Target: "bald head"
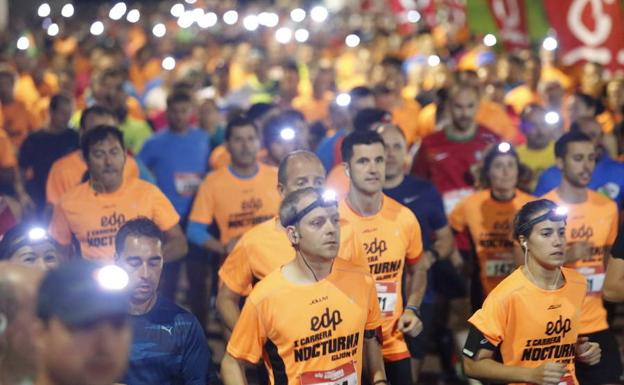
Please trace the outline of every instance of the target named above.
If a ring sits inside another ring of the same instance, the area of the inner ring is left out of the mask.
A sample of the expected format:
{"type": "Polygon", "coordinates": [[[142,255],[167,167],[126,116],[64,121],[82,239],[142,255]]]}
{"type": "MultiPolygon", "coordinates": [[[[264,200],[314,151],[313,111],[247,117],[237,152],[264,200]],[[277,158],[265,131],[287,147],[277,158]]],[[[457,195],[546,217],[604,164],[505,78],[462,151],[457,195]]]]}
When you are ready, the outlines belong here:
{"type": "Polygon", "coordinates": [[[27,267],[10,262],[0,262],[0,364],[1,378],[7,373],[17,380],[31,377],[36,372],[36,351],[34,341],[34,327],[36,319],[35,310],[35,304],[37,289],[43,274],[40,270],[27,267]]]}
{"type": "Polygon", "coordinates": [[[300,150],[289,154],[281,161],[278,172],[278,191],[282,197],[294,191],[309,187],[323,187],[325,180],[325,176],[326,172],[319,158],[313,153],[308,151],[300,150]]]}

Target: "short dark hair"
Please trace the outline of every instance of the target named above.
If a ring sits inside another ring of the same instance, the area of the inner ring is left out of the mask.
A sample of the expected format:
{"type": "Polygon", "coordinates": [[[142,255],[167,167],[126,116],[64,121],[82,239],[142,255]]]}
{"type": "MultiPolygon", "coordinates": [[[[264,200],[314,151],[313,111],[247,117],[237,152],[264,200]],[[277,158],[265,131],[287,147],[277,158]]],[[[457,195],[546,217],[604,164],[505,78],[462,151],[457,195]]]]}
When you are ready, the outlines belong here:
{"type": "Polygon", "coordinates": [[[256,103],[251,105],[247,111],[246,116],[250,119],[254,121],[262,117],[272,109],[276,107],[276,105],[268,103],[256,103]]]}
{"type": "Polygon", "coordinates": [[[361,98],[369,96],[374,96],[374,95],[371,89],[367,87],[363,86],[359,86],[355,87],[349,91],[349,95],[353,98],[361,98]]]}
{"type": "Polygon", "coordinates": [[[81,130],[84,130],[86,125],[87,117],[92,114],[101,116],[104,115],[108,115],[112,117],[117,121],[117,115],[110,109],[104,106],[100,105],[94,105],[83,110],[80,119],[79,126],[81,130]]]}
{"type": "Polygon", "coordinates": [[[349,162],[353,155],[353,150],[354,146],[359,145],[371,145],[369,144],[379,143],[383,146],[385,146],[383,139],[377,132],[368,130],[370,131],[355,131],[346,136],[343,141],[341,147],[341,154],[343,162],[349,162]]]}
{"type": "Polygon", "coordinates": [[[590,95],[585,93],[580,92],[576,92],[572,95],[580,100],[583,104],[589,108],[593,109],[595,114],[598,112],[599,102],[599,101],[590,95]]]}
{"type": "Polygon", "coordinates": [[[533,226],[521,230],[521,226],[537,216],[536,214],[543,211],[555,209],[558,206],[553,202],[547,199],[539,199],[526,203],[516,214],[513,221],[513,233],[514,239],[518,240],[520,236],[529,237],[531,233],[533,226]]]}
{"type": "Polygon", "coordinates": [[[366,131],[370,130],[375,123],[390,123],[392,117],[391,113],[385,110],[378,108],[365,108],[359,111],[358,111],[353,120],[354,131],[366,131]]]}
{"type": "Polygon", "coordinates": [[[493,162],[496,158],[500,156],[509,155],[515,158],[519,174],[520,168],[520,162],[519,157],[514,147],[511,144],[509,150],[505,151],[501,151],[499,147],[501,143],[496,143],[487,151],[483,159],[483,165],[481,168],[479,177],[481,185],[485,187],[490,187],[491,185],[489,177],[489,171],[493,162]]]}
{"type": "Polygon", "coordinates": [[[399,70],[402,70],[403,66],[403,61],[400,57],[392,55],[387,55],[381,60],[381,65],[394,67],[399,70]]]}
{"type": "Polygon", "coordinates": [[[191,96],[188,92],[181,91],[177,91],[172,93],[167,97],[167,98],[166,102],[167,108],[171,108],[174,104],[179,103],[192,103],[193,100],[191,96]]]}
{"type": "Polygon", "coordinates": [[[131,236],[151,238],[159,240],[161,244],[164,243],[164,234],[156,224],[150,219],[142,216],[129,220],[123,224],[115,236],[115,250],[118,255],[123,251],[126,239],[131,236]]]}
{"type": "Polygon", "coordinates": [[[559,138],[555,143],[555,158],[564,158],[567,153],[567,148],[569,143],[580,142],[588,142],[593,143],[592,139],[584,133],[575,130],[566,133],[559,138]]]}
{"type": "Polygon", "coordinates": [[[64,103],[68,104],[72,102],[72,97],[65,93],[57,93],[51,97],[49,107],[50,111],[55,111],[58,107],[59,105],[64,103]]]}
{"type": "Polygon", "coordinates": [[[322,167],[322,163],[317,155],[312,152],[305,150],[297,150],[287,154],[280,162],[278,169],[278,184],[285,185],[287,181],[287,175],[288,167],[289,163],[293,158],[301,156],[306,158],[311,161],[315,161],[319,162],[322,167]]]}
{"type": "Polygon", "coordinates": [[[287,195],[282,201],[280,205],[279,212],[279,216],[280,222],[283,226],[286,224],[291,223],[298,213],[297,206],[301,199],[306,196],[311,194],[315,194],[318,198],[322,197],[323,191],[322,189],[311,187],[307,187],[302,189],[293,191],[287,195]]]}
{"type": "Polygon", "coordinates": [[[125,147],[122,133],[117,127],[105,125],[101,125],[93,128],[93,129],[86,132],[81,139],[81,151],[84,159],[86,162],[89,158],[89,151],[91,147],[95,144],[100,142],[104,140],[110,136],[112,136],[118,140],[123,150],[125,150],[125,147]]]}
{"type": "Polygon", "coordinates": [[[239,115],[230,119],[227,124],[225,130],[225,140],[228,141],[231,137],[235,128],[239,127],[248,126],[252,126],[257,135],[258,133],[258,129],[254,121],[250,119],[244,115],[239,115]]]}

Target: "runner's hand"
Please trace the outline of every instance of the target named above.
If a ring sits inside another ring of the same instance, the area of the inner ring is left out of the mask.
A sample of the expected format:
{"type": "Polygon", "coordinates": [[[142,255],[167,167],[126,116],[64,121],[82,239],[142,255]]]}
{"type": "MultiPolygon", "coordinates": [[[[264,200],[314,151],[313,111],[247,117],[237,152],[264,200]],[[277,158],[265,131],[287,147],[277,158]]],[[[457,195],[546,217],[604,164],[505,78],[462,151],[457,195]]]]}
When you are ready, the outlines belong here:
{"type": "Polygon", "coordinates": [[[588,337],[579,337],[577,341],[576,350],[576,358],[578,361],[588,365],[595,365],[600,361],[601,357],[601,349],[598,343],[594,342],[589,342],[588,337]]]}
{"type": "Polygon", "coordinates": [[[401,316],[398,321],[398,330],[412,337],[416,337],[423,330],[423,326],[422,322],[418,317],[412,310],[406,309],[401,316]]]}
{"type": "Polygon", "coordinates": [[[533,373],[533,379],[529,382],[539,385],[557,385],[561,382],[561,378],[565,375],[567,371],[565,365],[560,363],[545,363],[538,367],[534,368],[533,373]]]}

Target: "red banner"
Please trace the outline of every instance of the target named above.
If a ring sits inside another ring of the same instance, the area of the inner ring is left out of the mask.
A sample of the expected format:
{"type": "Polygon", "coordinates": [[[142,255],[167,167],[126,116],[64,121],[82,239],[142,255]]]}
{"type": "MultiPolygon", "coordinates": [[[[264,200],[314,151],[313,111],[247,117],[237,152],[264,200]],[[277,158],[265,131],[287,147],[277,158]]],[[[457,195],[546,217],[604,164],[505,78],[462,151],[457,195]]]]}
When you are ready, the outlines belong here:
{"type": "Polygon", "coordinates": [[[501,39],[507,50],[512,51],[520,49],[524,49],[529,47],[529,41],[526,18],[525,0],[488,0],[489,8],[499,29],[501,39]]]}
{"type": "Polygon", "coordinates": [[[571,65],[581,61],[593,61],[604,65],[611,70],[624,69],[624,34],[623,19],[620,1],[614,0],[544,0],[544,6],[551,24],[556,31],[562,53],[561,60],[564,65],[571,65]]]}

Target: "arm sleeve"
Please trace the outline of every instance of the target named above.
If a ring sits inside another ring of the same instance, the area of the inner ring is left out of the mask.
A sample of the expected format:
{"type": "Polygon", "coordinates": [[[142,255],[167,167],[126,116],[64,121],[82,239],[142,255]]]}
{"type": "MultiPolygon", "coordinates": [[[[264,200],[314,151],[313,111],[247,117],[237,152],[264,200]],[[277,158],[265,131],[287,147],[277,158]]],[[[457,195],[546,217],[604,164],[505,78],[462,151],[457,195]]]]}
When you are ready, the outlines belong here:
{"type": "Polygon", "coordinates": [[[153,213],[153,220],[163,232],[171,229],[180,222],[180,217],[171,203],[168,199],[157,187],[153,186],[154,189],[152,201],[153,213]]]}
{"type": "Polygon", "coordinates": [[[430,213],[430,220],[431,226],[433,230],[438,230],[446,226],[448,223],[441,194],[439,192],[435,187],[436,186],[430,185],[429,202],[427,203],[431,206],[430,213]]]}
{"type": "Polygon", "coordinates": [[[473,326],[481,332],[484,336],[492,345],[497,346],[504,341],[504,332],[507,327],[506,316],[504,306],[498,298],[494,295],[490,294],[486,299],[482,307],[467,321],[473,326]]]}
{"type": "Polygon", "coordinates": [[[226,258],[223,264],[219,270],[219,277],[228,288],[234,292],[242,296],[247,296],[251,291],[253,280],[253,275],[249,261],[250,256],[248,253],[246,246],[246,238],[244,234],[232,251],[226,258]]]}
{"type": "Polygon", "coordinates": [[[53,216],[49,226],[49,231],[51,235],[57,242],[63,246],[67,246],[71,244],[72,232],[63,210],[60,204],[55,206],[53,212],[53,216]]]}
{"type": "Polygon", "coordinates": [[[201,247],[207,240],[213,238],[213,237],[208,230],[208,225],[201,223],[189,221],[187,225],[186,234],[188,241],[193,244],[201,247]]]}
{"type": "Polygon", "coordinates": [[[407,227],[408,231],[407,237],[408,236],[409,245],[406,254],[406,263],[412,265],[419,261],[423,251],[422,234],[420,225],[418,221],[414,215],[410,212],[409,226],[407,227]]]}
{"type": "Polygon", "coordinates": [[[202,223],[208,225],[212,223],[214,214],[214,202],[210,186],[211,182],[207,177],[200,186],[197,193],[192,207],[189,219],[194,222],[202,223]]]}
{"type": "Polygon", "coordinates": [[[216,384],[217,374],[212,359],[212,355],[206,341],[204,334],[198,321],[193,316],[193,318],[185,336],[182,357],[182,375],[184,385],[197,385],[216,384]]]}
{"type": "Polygon", "coordinates": [[[46,198],[48,202],[55,205],[59,203],[61,197],[62,191],[59,180],[61,171],[58,161],[53,163],[47,178],[46,185],[46,198]]]}
{"type": "Polygon", "coordinates": [[[610,202],[612,207],[611,209],[612,213],[611,218],[611,222],[610,231],[606,241],[606,246],[610,246],[613,245],[616,239],[618,232],[618,221],[619,223],[618,211],[617,206],[615,202],[610,202]]]}
{"type": "Polygon", "coordinates": [[[232,333],[226,349],[229,354],[235,358],[244,360],[253,363],[258,363],[262,356],[262,351],[266,338],[265,331],[259,316],[257,307],[253,302],[248,299],[243,307],[241,314],[232,333]]]}

